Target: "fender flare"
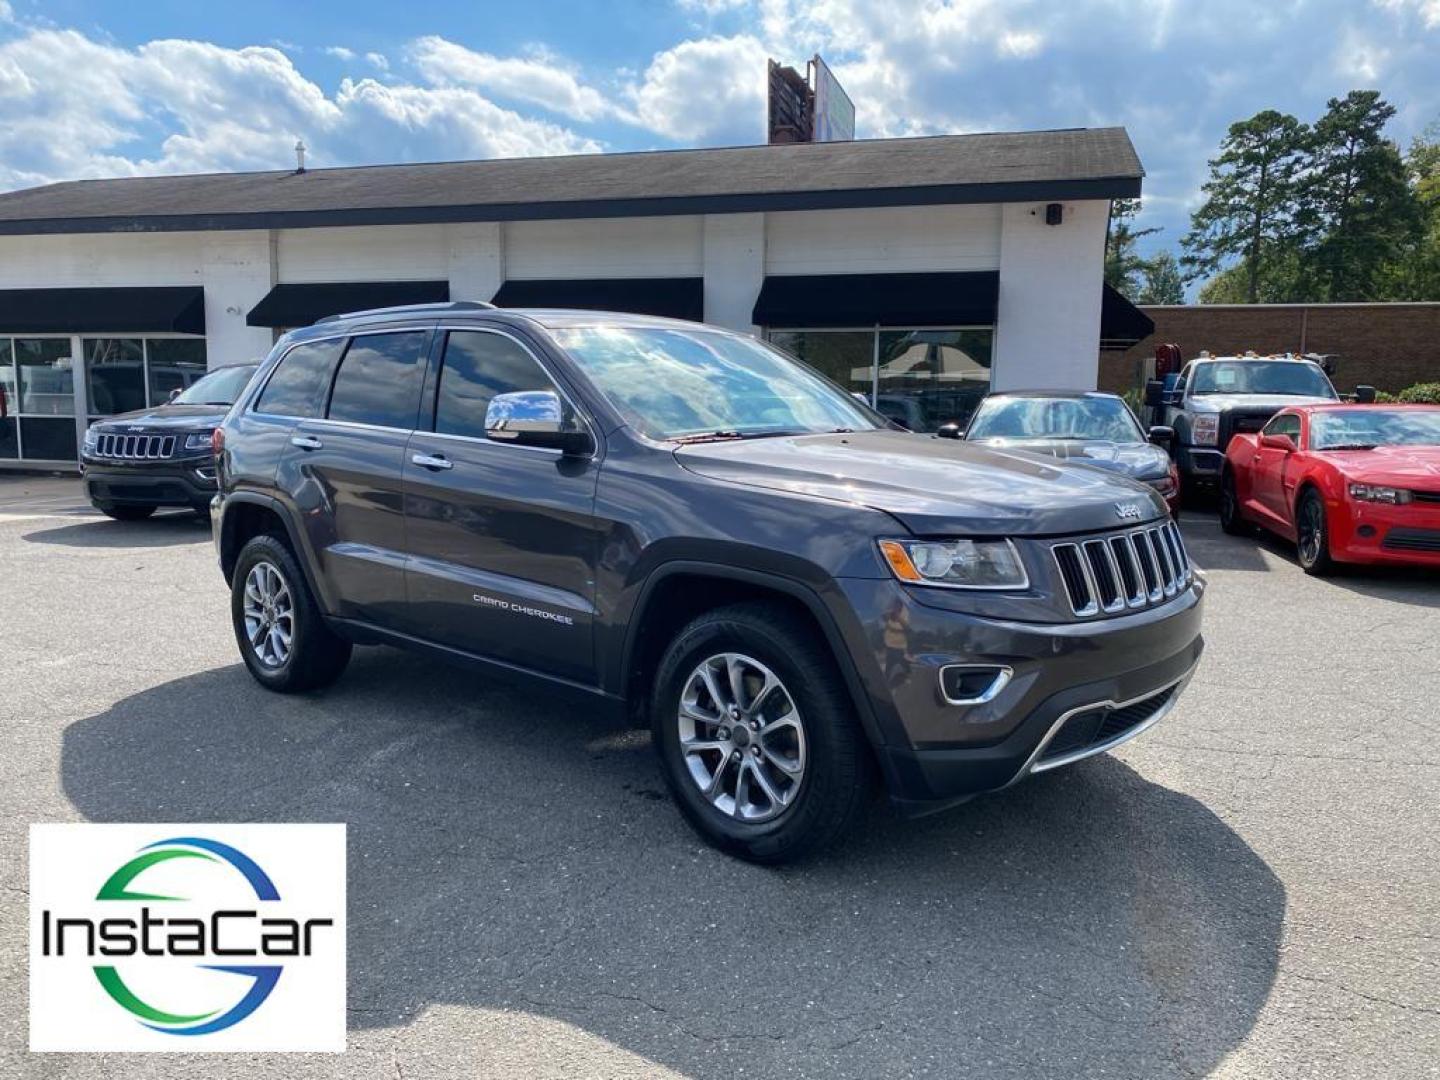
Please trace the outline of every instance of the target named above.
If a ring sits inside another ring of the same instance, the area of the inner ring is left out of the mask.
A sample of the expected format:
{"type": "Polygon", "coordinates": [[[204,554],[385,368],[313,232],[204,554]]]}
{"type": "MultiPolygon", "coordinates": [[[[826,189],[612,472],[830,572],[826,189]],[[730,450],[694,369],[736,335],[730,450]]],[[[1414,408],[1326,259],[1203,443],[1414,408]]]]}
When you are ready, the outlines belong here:
{"type": "Polygon", "coordinates": [[[306,549],[301,542],[298,528],[282,502],[270,495],[255,491],[241,490],[226,495],[221,502],[221,512],[217,527],[217,552],[223,560],[223,547],[226,517],[232,507],[241,504],[260,506],[272,512],[281,522],[285,530],[287,539],[300,567],[312,596],[327,610],[329,606],[324,593],[318,586],[306,549]]]}
{"type": "Polygon", "coordinates": [[[676,559],[664,562],[653,569],[640,588],[628,622],[622,654],[621,678],[626,680],[633,664],[640,628],[650,601],[657,587],[666,579],[681,574],[723,578],[775,591],[800,602],[816,620],[837,663],[867,739],[877,748],[888,744],[866,688],[834,616],[818,593],[805,583],[781,575],[693,559],[676,559]]]}

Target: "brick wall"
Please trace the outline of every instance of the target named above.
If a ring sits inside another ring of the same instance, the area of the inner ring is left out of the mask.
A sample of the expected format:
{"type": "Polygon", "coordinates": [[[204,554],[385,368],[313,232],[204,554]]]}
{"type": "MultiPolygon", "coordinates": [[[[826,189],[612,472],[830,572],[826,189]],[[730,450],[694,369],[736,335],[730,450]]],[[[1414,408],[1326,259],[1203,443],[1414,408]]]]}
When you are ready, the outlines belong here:
{"type": "Polygon", "coordinates": [[[1187,360],[1206,350],[1217,355],[1254,351],[1335,353],[1338,358],[1334,380],[1338,389],[1345,393],[1358,384],[1368,384],[1392,393],[1419,382],[1440,381],[1440,303],[1409,304],[1228,305],[1145,306],[1141,309],[1155,321],[1155,334],[1123,353],[1101,353],[1099,389],[1120,393],[1139,383],[1142,362],[1153,357],[1156,343],[1176,342],[1187,360]]]}

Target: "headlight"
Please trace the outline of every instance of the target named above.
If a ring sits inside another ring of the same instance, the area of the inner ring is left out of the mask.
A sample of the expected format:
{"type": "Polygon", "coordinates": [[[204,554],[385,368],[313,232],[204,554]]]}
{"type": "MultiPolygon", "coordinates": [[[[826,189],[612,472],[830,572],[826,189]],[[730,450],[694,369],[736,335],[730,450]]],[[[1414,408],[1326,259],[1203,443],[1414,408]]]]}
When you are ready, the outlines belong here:
{"type": "Polygon", "coordinates": [[[1202,414],[1194,417],[1192,424],[1192,442],[1197,445],[1214,445],[1218,444],[1219,416],[1215,414],[1202,414]]]}
{"type": "Polygon", "coordinates": [[[880,540],[879,545],[887,563],[896,577],[907,583],[968,589],[1026,589],[1028,578],[1014,545],[1008,540],[984,541],[958,539],[943,541],[917,540],[880,540]]]}
{"type": "Polygon", "coordinates": [[[96,427],[93,425],[86,429],[83,441],[83,447],[86,452],[94,452],[98,444],[98,433],[96,427]]]}
{"type": "Polygon", "coordinates": [[[210,450],[212,446],[213,431],[198,432],[187,435],[184,445],[185,450],[210,450]]]}
{"type": "Polygon", "coordinates": [[[1164,477],[1151,479],[1144,481],[1160,495],[1167,498],[1173,495],[1178,488],[1178,482],[1173,473],[1164,477]]]}
{"type": "Polygon", "coordinates": [[[1352,498],[1362,501],[1392,504],[1406,504],[1413,501],[1413,493],[1406,489],[1385,486],[1356,483],[1350,483],[1349,488],[1349,493],[1352,498]]]}

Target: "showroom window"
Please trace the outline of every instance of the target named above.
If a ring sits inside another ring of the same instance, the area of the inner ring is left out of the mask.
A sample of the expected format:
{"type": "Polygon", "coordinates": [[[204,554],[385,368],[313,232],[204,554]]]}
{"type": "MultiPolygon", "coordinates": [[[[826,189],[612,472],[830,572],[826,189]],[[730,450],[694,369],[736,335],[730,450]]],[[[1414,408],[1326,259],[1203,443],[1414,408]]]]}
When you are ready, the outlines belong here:
{"type": "Polygon", "coordinates": [[[932,432],[950,421],[965,426],[990,387],[994,332],[992,327],[956,327],[950,328],[797,329],[771,330],[767,340],[823,373],[845,389],[861,395],[887,417],[914,431],[932,432]]]}
{"type": "Polygon", "coordinates": [[[75,337],[68,335],[38,335],[30,336],[0,336],[0,385],[5,397],[4,417],[0,421],[0,460],[76,462],[79,430],[86,422],[168,401],[171,390],[187,386],[206,371],[205,340],[198,337],[155,337],[145,336],[75,337]],[[87,407],[84,419],[77,419],[77,390],[83,389],[87,407]],[[76,387],[76,355],[80,356],[84,387],[76,387]]]}

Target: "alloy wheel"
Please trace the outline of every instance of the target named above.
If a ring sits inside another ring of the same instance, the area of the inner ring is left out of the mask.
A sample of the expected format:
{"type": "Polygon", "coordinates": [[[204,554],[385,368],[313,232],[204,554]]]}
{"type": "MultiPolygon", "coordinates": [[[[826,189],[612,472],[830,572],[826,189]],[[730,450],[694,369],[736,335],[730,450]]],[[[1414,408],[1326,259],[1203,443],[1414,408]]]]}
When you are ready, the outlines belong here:
{"type": "Polygon", "coordinates": [[[246,637],[257,658],[264,667],[281,668],[290,657],[294,630],[294,601],[289,585],[281,571],[271,562],[261,560],[252,567],[246,577],[242,612],[246,637]]]}
{"type": "Polygon", "coordinates": [[[793,805],[803,783],[807,757],[804,727],[795,701],[778,676],[761,662],[740,653],[721,653],[705,659],[693,669],[682,689],[677,717],[680,748],[688,775],[709,803],[726,816],[752,825],[777,818],[793,805]]]}

